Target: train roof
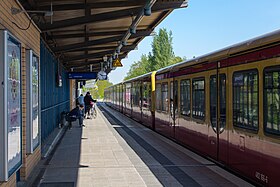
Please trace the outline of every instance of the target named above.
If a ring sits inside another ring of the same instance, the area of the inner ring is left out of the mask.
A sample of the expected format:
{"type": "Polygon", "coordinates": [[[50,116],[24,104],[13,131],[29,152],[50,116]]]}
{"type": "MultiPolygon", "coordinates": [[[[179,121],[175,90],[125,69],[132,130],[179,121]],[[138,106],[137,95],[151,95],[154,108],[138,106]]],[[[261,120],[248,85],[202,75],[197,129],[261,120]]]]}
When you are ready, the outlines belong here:
{"type": "MultiPolygon", "coordinates": [[[[215,61],[225,59],[225,58],[234,56],[239,55],[244,52],[244,53],[249,52],[253,50],[259,49],[261,47],[274,44],[279,44],[280,42],[280,29],[251,39],[238,43],[221,49],[201,56],[188,60],[177,63],[160,69],[156,71],[156,74],[159,74],[164,73],[170,71],[175,71],[179,69],[184,67],[201,63],[211,61],[215,61]]],[[[147,73],[122,82],[117,84],[116,85],[124,83],[131,82],[135,80],[146,78],[146,77],[151,76],[152,72],[147,73]]]]}
{"type": "Polygon", "coordinates": [[[125,81],[123,81],[121,82],[108,87],[105,89],[108,89],[115,86],[125,83],[132,82],[135,80],[146,78],[150,77],[152,73],[153,72],[149,72],[149,73],[144,74],[130,79],[125,81]]]}
{"type": "Polygon", "coordinates": [[[207,54],[188,60],[172,65],[165,67],[161,69],[157,70],[157,74],[160,74],[169,71],[174,71],[183,67],[197,64],[210,61],[215,61],[225,59],[225,58],[234,56],[249,52],[260,48],[264,46],[271,45],[279,44],[280,42],[280,29],[275,31],[274,31],[257,37],[252,39],[247,40],[243,42],[235,44],[207,54]]]}
{"type": "Polygon", "coordinates": [[[151,76],[152,72],[150,72],[145,74],[144,74],[130,79],[125,81],[122,82],[124,83],[131,82],[135,80],[146,78],[151,76]]]}

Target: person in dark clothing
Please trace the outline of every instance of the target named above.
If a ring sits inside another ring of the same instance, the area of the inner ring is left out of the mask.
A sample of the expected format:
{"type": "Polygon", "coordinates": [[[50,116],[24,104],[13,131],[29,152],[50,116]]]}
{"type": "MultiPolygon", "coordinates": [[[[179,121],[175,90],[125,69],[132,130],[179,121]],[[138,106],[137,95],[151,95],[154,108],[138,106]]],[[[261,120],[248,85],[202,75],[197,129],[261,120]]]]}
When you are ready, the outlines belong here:
{"type": "Polygon", "coordinates": [[[94,100],[93,101],[91,94],[90,96],[90,92],[87,92],[85,98],[84,96],[84,101],[86,109],[85,115],[87,112],[89,117],[90,114],[90,108],[92,107],[94,100]]]}
{"type": "Polygon", "coordinates": [[[84,126],[83,121],[83,111],[82,113],[84,106],[81,104],[79,105],[75,108],[69,112],[68,117],[69,115],[69,120],[70,124],[69,125],[69,129],[73,128],[72,127],[72,122],[77,120],[76,119],[80,120],[79,121],[79,123],[80,127],[84,126]]]}

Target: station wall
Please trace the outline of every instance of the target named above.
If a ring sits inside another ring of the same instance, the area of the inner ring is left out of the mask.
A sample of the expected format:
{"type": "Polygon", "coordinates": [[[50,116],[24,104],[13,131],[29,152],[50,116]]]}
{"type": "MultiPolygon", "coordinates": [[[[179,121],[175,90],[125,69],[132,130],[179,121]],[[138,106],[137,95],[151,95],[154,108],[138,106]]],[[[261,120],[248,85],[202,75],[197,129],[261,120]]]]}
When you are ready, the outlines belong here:
{"type": "Polygon", "coordinates": [[[58,62],[54,56],[47,48],[43,41],[41,39],[41,52],[40,56],[41,60],[40,66],[41,72],[40,78],[41,82],[41,139],[43,143],[54,129],[58,127],[60,120],[60,116],[63,111],[69,111],[70,101],[70,94],[69,81],[67,77],[67,73],[64,69],[58,62]]]}
{"type": "MultiPolygon", "coordinates": [[[[0,27],[1,33],[9,33],[20,45],[20,54],[18,58],[20,66],[20,86],[17,87],[21,93],[18,97],[21,103],[20,108],[21,118],[18,122],[20,131],[20,135],[19,139],[21,140],[19,157],[20,161],[8,173],[7,171],[10,164],[8,160],[13,155],[5,156],[6,152],[12,148],[12,144],[8,144],[12,141],[6,139],[10,136],[4,133],[11,133],[15,130],[6,126],[9,119],[5,122],[0,122],[0,129],[5,131],[0,132],[1,145],[0,148],[0,158],[1,162],[0,165],[1,175],[0,187],[8,186],[11,187],[16,186],[16,179],[26,180],[35,166],[41,158],[41,153],[40,146],[37,146],[31,154],[27,152],[27,138],[28,138],[26,130],[31,124],[27,122],[27,76],[31,76],[26,73],[27,62],[26,57],[26,51],[31,49],[33,53],[39,56],[40,54],[40,31],[33,22],[30,22],[30,17],[25,12],[14,15],[11,14],[11,7],[14,7],[18,9],[23,9],[17,0],[0,0],[0,27]],[[30,23],[30,27],[26,29],[29,24],[30,23]]],[[[1,105],[0,113],[5,113],[6,110],[9,114],[8,106],[1,105]]],[[[3,49],[0,62],[1,66],[7,65],[9,62],[1,60],[4,55],[3,49]]],[[[4,46],[4,40],[0,40],[1,46],[4,46]]],[[[1,88],[1,94],[4,94],[4,88],[1,88]]],[[[7,95],[10,90],[6,89],[7,95]]],[[[5,87],[10,83],[6,83],[5,87]]],[[[5,82],[2,79],[1,82],[5,82]]]]}

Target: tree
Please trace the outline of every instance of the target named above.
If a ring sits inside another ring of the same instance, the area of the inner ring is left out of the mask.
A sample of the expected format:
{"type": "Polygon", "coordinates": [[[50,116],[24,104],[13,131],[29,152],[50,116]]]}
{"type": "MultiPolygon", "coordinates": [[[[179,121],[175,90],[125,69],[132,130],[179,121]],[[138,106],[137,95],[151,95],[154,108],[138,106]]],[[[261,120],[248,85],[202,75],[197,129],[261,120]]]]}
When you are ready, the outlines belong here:
{"type": "Polygon", "coordinates": [[[150,71],[148,68],[149,64],[148,57],[146,55],[142,55],[141,58],[141,60],[137,62],[134,62],[131,66],[129,72],[128,71],[126,78],[125,76],[124,80],[132,79],[131,78],[139,76],[146,73],[150,71]]]}
{"type": "Polygon", "coordinates": [[[152,47],[152,52],[150,52],[147,57],[147,55],[142,55],[140,61],[134,62],[131,66],[129,71],[124,79],[125,80],[132,79],[130,78],[136,77],[149,72],[154,71],[167,66],[173,64],[180,62],[183,60],[181,57],[175,56],[172,45],[172,33],[170,30],[169,34],[166,29],[160,29],[158,34],[153,38],[153,41],[151,45],[152,47]]]}
{"type": "Polygon", "coordinates": [[[92,97],[92,98],[96,99],[100,98],[97,87],[92,87],[94,88],[89,88],[89,92],[91,93],[92,97]]]}
{"type": "Polygon", "coordinates": [[[104,89],[114,84],[112,84],[112,83],[107,80],[98,80],[96,84],[97,91],[99,98],[102,98],[103,100],[104,96],[104,89]]]}
{"type": "Polygon", "coordinates": [[[152,44],[152,55],[151,53],[149,54],[150,68],[153,71],[167,66],[171,64],[172,63],[172,59],[175,58],[172,45],[172,33],[170,30],[169,34],[165,28],[159,30],[159,34],[154,37],[152,44]]]}
{"type": "Polygon", "coordinates": [[[88,90],[91,94],[93,99],[103,99],[104,97],[104,89],[114,84],[112,83],[107,80],[98,80],[94,85],[94,86],[89,88],[83,87],[82,89],[83,93],[86,93],[88,90]]]}

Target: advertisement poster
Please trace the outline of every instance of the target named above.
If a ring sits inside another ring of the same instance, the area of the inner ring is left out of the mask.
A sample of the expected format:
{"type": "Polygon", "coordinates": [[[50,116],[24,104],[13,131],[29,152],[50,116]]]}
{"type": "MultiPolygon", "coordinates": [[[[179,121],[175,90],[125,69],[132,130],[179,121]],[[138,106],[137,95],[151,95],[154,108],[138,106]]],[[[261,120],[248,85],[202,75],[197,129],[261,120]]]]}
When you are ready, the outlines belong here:
{"type": "Polygon", "coordinates": [[[21,73],[20,50],[20,45],[17,41],[10,37],[8,37],[7,46],[7,58],[8,76],[8,90],[7,88],[8,96],[8,125],[7,123],[8,131],[8,169],[9,175],[17,169],[21,163],[21,149],[22,151],[21,144],[21,77],[21,73]]]}
{"type": "Polygon", "coordinates": [[[39,61],[38,57],[34,56],[32,58],[32,128],[33,128],[32,132],[33,132],[32,136],[32,140],[33,150],[39,145],[39,94],[39,76],[38,71],[39,61]]]}

